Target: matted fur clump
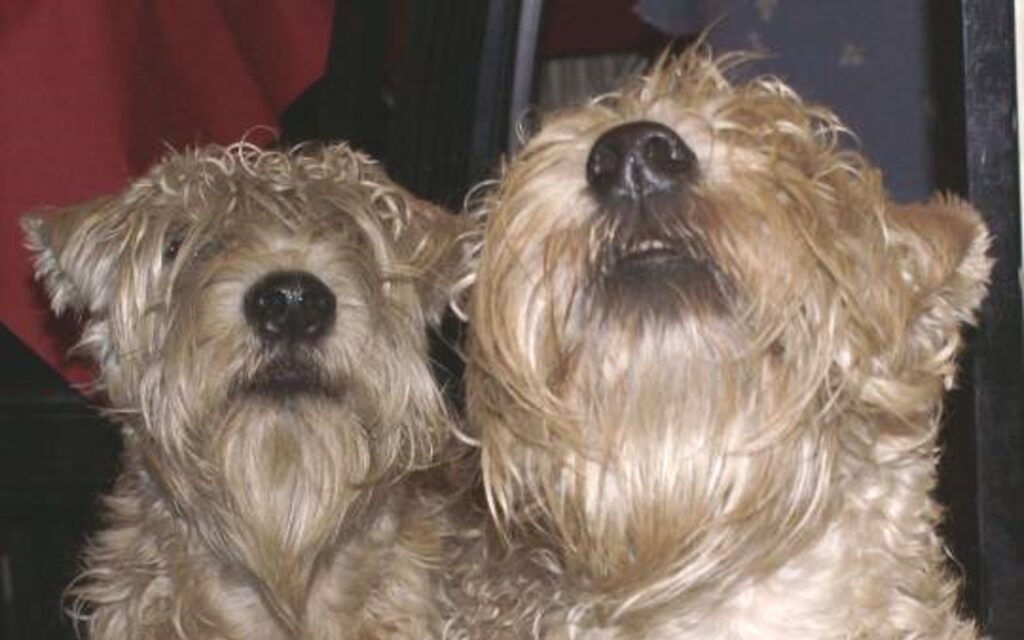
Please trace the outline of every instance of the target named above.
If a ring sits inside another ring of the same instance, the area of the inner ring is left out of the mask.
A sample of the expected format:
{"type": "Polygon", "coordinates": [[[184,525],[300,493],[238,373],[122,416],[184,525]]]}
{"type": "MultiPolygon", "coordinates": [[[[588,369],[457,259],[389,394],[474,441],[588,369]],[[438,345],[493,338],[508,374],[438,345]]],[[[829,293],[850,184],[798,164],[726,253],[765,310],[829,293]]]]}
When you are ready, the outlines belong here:
{"type": "Polygon", "coordinates": [[[960,326],[971,321],[986,289],[988,236],[979,216],[967,203],[949,195],[906,207],[888,199],[878,170],[843,141],[845,129],[831,111],[805,102],[777,78],[734,83],[727,78],[738,57],[713,58],[693,51],[661,61],[651,73],[614,95],[548,117],[482,204],[486,226],[469,308],[468,423],[479,443],[482,472],[494,520],[483,537],[492,543],[467,552],[456,576],[451,635],[472,638],[702,639],[742,640],[973,639],[976,627],[957,612],[957,583],[936,530],[941,511],[933,499],[941,396],[953,381],[960,326]]]}
{"type": "Polygon", "coordinates": [[[98,383],[125,435],[125,468],[106,504],[106,526],[89,544],[83,572],[71,590],[86,636],[95,640],[423,638],[440,634],[436,596],[441,523],[433,506],[403,482],[410,472],[430,463],[449,418],[429,371],[425,328],[442,310],[463,264],[461,222],[400,190],[373,161],[342,144],[290,152],[266,152],[244,143],[171,155],[122,193],[25,221],[29,242],[56,312],[72,309],[86,317],[80,349],[98,363],[98,383]]]}

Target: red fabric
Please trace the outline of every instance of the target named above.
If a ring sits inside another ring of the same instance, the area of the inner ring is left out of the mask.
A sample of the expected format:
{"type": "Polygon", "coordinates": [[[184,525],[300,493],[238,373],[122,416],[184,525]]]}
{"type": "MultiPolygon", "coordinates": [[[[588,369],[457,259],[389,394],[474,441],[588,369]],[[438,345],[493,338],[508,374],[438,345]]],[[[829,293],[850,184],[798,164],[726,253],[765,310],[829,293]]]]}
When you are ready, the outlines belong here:
{"type": "Polygon", "coordinates": [[[665,38],[642,21],[634,11],[637,0],[548,0],[545,5],[539,36],[538,54],[541,58],[643,51],[648,48],[664,46],[665,38]]]}
{"type": "MultiPolygon", "coordinates": [[[[50,315],[41,293],[31,279],[29,256],[23,247],[18,218],[39,207],[67,205],[120,189],[171,147],[179,148],[195,143],[235,141],[259,125],[275,127],[277,114],[324,71],[333,10],[333,0],[163,0],[0,0],[0,321],[73,382],[88,378],[83,364],[69,362],[63,355],[72,342],[50,315]]],[[[270,139],[266,132],[254,134],[256,142],[270,139]]]]}

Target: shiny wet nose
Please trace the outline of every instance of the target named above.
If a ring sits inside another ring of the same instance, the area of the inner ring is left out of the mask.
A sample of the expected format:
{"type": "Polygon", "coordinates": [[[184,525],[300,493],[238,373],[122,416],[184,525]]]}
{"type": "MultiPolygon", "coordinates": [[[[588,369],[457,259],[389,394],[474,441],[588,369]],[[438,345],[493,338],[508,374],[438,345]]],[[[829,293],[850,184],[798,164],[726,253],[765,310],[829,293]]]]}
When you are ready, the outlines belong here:
{"type": "Polygon", "coordinates": [[[326,284],[312,274],[302,271],[277,271],[268,274],[255,283],[245,294],[243,303],[245,318],[257,335],[266,342],[310,342],[321,338],[333,325],[336,312],[336,298],[326,284]]]}
{"type": "Polygon", "coordinates": [[[589,186],[600,199],[610,201],[638,201],[644,198],[678,188],[694,176],[697,168],[697,159],[691,148],[671,129],[659,123],[647,121],[635,121],[612,128],[600,136],[591,148],[586,165],[586,175],[589,186]]]}

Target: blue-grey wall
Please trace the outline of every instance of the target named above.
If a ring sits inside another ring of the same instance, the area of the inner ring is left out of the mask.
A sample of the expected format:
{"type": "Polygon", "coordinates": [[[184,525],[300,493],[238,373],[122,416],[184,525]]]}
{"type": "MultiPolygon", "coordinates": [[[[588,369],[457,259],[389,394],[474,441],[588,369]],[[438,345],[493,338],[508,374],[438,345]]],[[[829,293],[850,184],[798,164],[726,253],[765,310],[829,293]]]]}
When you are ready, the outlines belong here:
{"type": "Polygon", "coordinates": [[[711,26],[708,40],[716,53],[739,49],[763,52],[770,56],[754,65],[755,71],[781,76],[806,99],[830,105],[856,133],[866,154],[886,172],[886,183],[897,200],[923,199],[938,186],[954,187],[936,173],[942,162],[942,124],[937,120],[950,110],[939,103],[957,97],[953,89],[932,85],[943,84],[941,73],[934,79],[935,52],[948,45],[951,53],[958,54],[959,41],[937,42],[947,31],[935,28],[935,13],[942,3],[935,0],[646,0],[638,3],[637,11],[662,27],[680,33],[693,32],[711,26]]]}

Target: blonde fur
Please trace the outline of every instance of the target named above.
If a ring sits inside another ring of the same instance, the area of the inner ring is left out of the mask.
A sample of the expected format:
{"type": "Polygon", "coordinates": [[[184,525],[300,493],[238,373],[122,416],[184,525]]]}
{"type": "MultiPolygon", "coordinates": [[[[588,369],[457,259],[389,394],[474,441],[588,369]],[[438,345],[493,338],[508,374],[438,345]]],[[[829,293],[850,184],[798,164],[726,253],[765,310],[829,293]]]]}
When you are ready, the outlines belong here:
{"type": "Polygon", "coordinates": [[[468,418],[472,438],[479,438],[481,470],[494,523],[484,524],[454,577],[451,637],[752,640],[974,639],[976,627],[957,612],[957,585],[936,530],[941,511],[933,499],[941,394],[953,381],[960,325],[971,322],[986,289],[988,235],[976,211],[954,196],[939,196],[924,205],[898,206],[886,196],[879,171],[845,142],[846,130],[831,111],[808,103],[774,77],[733,84],[727,77],[742,55],[718,58],[696,50],[660,61],[652,72],[617,93],[548,117],[483,202],[479,216],[487,221],[469,305],[468,418]],[[633,291],[616,290],[606,277],[609,247],[631,241],[587,185],[585,166],[595,139],[617,125],[637,120],[655,121],[672,129],[696,154],[697,176],[673,203],[651,213],[658,238],[684,248],[701,263],[697,278],[639,283],[633,291]]]}
{"type": "Polygon", "coordinates": [[[406,482],[411,472],[430,463],[449,418],[428,367],[425,327],[442,311],[465,263],[460,220],[417,199],[393,184],[373,161],[342,144],[283,152],[264,151],[244,143],[172,154],[120,194],[24,221],[38,271],[57,312],[72,308],[86,318],[80,350],[98,362],[98,384],[125,436],[124,471],[106,505],[106,525],[88,545],[83,571],[70,590],[85,636],[94,640],[304,640],[437,637],[441,630],[436,595],[442,521],[435,506],[406,482]],[[243,314],[244,293],[264,275],[279,270],[309,272],[321,280],[337,299],[337,322],[317,344],[304,347],[298,362],[316,383],[316,392],[251,393],[250,384],[272,370],[281,352],[261,344],[243,314]]]}

